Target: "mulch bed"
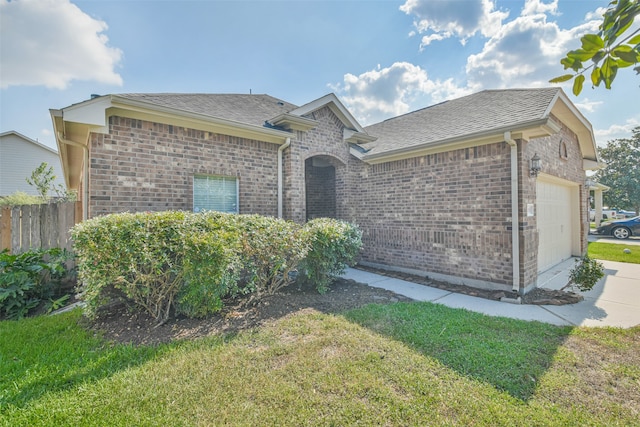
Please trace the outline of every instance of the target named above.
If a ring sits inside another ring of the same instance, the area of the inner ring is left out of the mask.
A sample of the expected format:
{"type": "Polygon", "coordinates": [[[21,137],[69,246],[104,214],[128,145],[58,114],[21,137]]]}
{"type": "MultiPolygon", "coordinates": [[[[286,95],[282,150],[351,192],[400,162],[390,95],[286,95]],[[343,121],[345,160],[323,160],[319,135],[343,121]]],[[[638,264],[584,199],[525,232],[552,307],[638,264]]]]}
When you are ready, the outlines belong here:
{"type": "MultiPolygon", "coordinates": [[[[321,295],[313,287],[299,287],[294,284],[273,295],[264,298],[252,304],[239,300],[226,300],[222,311],[208,318],[202,319],[192,319],[181,316],[173,317],[159,327],[157,321],[144,313],[135,312],[123,304],[115,304],[102,311],[99,317],[93,321],[85,320],[86,326],[98,334],[112,341],[137,345],[154,345],[178,340],[193,339],[210,335],[232,334],[255,327],[302,310],[313,310],[325,313],[338,313],[363,306],[370,303],[385,304],[401,301],[409,302],[413,300],[386,290],[373,287],[350,280],[338,279],[331,286],[328,292],[321,295]]],[[[418,276],[363,267],[359,269],[467,295],[495,300],[505,297],[517,297],[510,292],[485,290],[464,286],[455,285],[418,276]]],[[[566,304],[575,302],[576,297],[583,297],[571,293],[537,289],[522,297],[523,304],[566,304]]]]}

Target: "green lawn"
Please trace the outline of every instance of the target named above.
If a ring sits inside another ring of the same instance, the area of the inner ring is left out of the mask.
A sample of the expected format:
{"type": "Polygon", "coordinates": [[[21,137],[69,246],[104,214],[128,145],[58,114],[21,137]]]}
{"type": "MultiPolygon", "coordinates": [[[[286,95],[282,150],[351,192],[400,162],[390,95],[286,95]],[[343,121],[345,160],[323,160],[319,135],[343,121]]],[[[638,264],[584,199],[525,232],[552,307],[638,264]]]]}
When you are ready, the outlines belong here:
{"type": "Polygon", "coordinates": [[[636,263],[640,264],[640,246],[634,245],[627,245],[614,243],[590,242],[588,245],[588,253],[589,257],[594,259],[614,261],[630,263],[636,263]],[[631,253],[625,253],[624,249],[629,249],[631,253]]]}
{"type": "Polygon", "coordinates": [[[570,328],[497,318],[427,303],[398,303],[390,305],[372,305],[340,315],[329,315],[307,310],[283,318],[265,327],[235,335],[152,347],[138,347],[110,344],[83,330],[80,312],[13,322],[0,322],[0,424],[9,426],[146,425],[294,425],[505,425],[638,425],[640,394],[640,329],[570,328]]]}

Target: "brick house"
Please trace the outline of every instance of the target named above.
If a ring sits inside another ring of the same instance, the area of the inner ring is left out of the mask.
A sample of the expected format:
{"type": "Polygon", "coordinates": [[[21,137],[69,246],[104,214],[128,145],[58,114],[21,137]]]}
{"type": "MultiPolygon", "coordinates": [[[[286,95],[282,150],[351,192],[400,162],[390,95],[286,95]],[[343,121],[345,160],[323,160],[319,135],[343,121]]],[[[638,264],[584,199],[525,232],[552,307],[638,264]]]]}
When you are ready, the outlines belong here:
{"type": "Polygon", "coordinates": [[[67,184],[80,195],[85,217],[124,211],[195,210],[209,209],[276,216],[300,222],[323,216],[355,221],[363,230],[362,264],[427,275],[442,280],[479,287],[526,292],[536,286],[537,274],[570,257],[586,253],[588,225],[588,195],[585,171],[599,166],[591,125],[558,87],[541,89],[489,90],[439,104],[363,128],[333,93],[299,107],[267,95],[190,94],[128,94],[99,96],[59,110],[50,110],[67,184]],[[540,159],[540,170],[532,172],[533,158],[540,159]]]}

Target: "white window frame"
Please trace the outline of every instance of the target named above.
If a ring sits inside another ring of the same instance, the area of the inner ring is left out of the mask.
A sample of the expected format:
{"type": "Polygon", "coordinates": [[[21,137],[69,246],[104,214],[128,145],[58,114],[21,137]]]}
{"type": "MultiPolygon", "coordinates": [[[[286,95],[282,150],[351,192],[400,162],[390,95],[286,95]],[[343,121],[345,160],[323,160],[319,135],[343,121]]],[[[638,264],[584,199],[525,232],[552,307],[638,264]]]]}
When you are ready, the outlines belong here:
{"type": "Polygon", "coordinates": [[[239,214],[239,178],[234,176],[195,174],[193,177],[193,212],[200,212],[210,210],[228,213],[239,214]],[[210,192],[207,196],[212,199],[219,197],[229,197],[230,194],[234,194],[235,198],[234,204],[224,200],[222,202],[213,200],[203,200],[206,196],[196,195],[197,181],[204,181],[209,188],[210,192]],[[222,185],[222,195],[213,193],[220,190],[213,187],[222,185]],[[231,186],[236,187],[230,189],[226,186],[231,186]]]}

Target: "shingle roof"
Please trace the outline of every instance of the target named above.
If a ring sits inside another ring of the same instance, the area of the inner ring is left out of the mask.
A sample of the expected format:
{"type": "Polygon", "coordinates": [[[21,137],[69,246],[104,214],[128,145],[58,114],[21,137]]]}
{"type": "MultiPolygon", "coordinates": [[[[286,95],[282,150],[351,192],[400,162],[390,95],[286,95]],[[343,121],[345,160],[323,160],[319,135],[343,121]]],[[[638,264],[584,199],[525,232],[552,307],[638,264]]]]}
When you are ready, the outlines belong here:
{"type": "Polygon", "coordinates": [[[487,90],[460,98],[443,102],[414,112],[386,120],[380,123],[365,127],[365,131],[379,140],[362,146],[370,150],[366,155],[381,154],[386,152],[433,144],[446,140],[486,133],[520,125],[548,116],[550,105],[561,89],[557,88],[534,89],[487,90]]]}
{"type": "Polygon", "coordinates": [[[153,104],[159,106],[247,124],[263,126],[265,121],[297,108],[295,105],[268,95],[260,94],[183,94],[161,93],[159,94],[117,94],[116,97],[153,104]]]}

